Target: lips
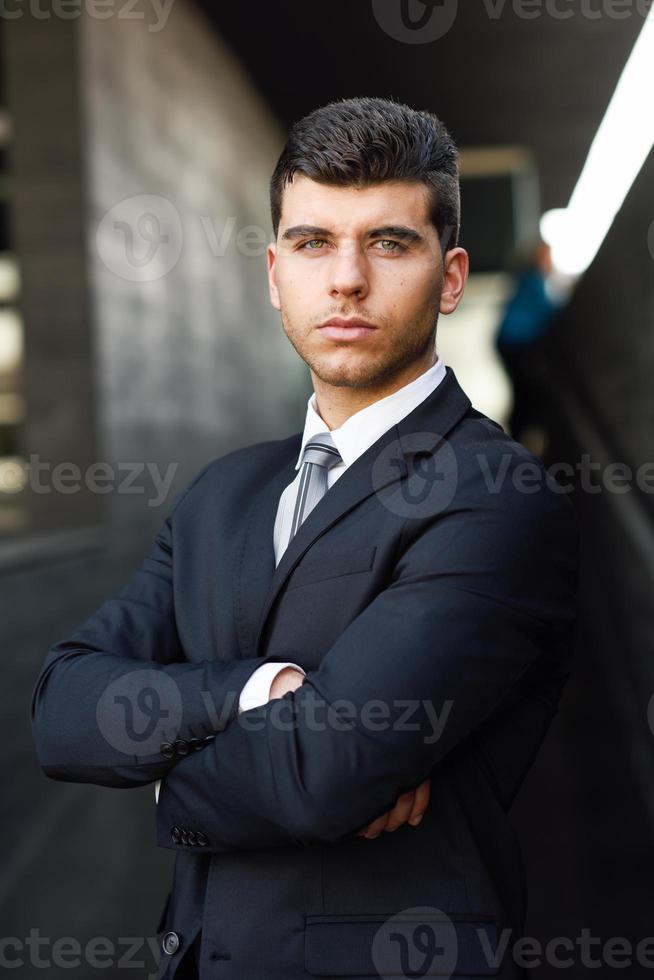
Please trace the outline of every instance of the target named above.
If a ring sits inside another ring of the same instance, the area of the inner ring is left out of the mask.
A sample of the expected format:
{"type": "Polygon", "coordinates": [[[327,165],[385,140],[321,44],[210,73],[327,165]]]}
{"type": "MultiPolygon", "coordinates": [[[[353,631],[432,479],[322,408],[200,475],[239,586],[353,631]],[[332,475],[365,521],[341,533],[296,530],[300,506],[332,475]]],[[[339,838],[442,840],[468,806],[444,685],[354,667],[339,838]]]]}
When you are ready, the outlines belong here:
{"type": "Polygon", "coordinates": [[[359,318],[332,318],[318,328],[322,336],[334,340],[352,340],[363,339],[372,335],[377,328],[371,324],[359,318]]]}

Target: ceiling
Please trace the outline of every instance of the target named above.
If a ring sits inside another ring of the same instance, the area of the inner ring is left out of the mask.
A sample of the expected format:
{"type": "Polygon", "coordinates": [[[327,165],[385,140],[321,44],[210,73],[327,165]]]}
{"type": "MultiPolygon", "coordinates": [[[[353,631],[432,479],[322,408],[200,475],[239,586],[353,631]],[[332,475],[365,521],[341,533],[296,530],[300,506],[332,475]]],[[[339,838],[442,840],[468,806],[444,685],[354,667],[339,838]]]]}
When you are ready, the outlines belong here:
{"type": "Polygon", "coordinates": [[[520,144],[533,150],[540,175],[542,209],[566,205],[592,140],[643,21],[642,0],[453,0],[334,0],[319,7],[304,0],[289,0],[255,7],[233,3],[213,6],[210,0],[199,0],[207,16],[241,61],[274,112],[285,126],[319,105],[337,98],[365,95],[392,97],[439,114],[459,146],[520,144]],[[403,3],[415,25],[422,14],[428,22],[422,33],[402,26],[398,11],[403,3]],[[424,43],[406,43],[430,31],[444,35],[424,43]]]}

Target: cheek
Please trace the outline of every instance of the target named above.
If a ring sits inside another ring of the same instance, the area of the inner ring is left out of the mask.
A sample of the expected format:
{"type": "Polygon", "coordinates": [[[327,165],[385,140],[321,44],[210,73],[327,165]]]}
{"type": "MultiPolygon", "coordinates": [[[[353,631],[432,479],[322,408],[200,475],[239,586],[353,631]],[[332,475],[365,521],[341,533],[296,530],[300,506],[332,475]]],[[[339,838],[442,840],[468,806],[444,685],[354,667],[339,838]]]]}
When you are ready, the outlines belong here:
{"type": "Polygon", "coordinates": [[[431,269],[427,270],[418,268],[412,272],[405,271],[399,274],[393,284],[398,303],[403,310],[417,312],[433,306],[438,294],[438,281],[431,269]]]}
{"type": "Polygon", "coordinates": [[[380,277],[377,284],[377,292],[382,301],[388,308],[404,314],[421,308],[433,298],[433,285],[426,281],[424,275],[400,269],[388,273],[380,277]]]}
{"type": "MultiPolygon", "coordinates": [[[[307,268],[288,270],[278,279],[278,287],[281,295],[290,303],[299,308],[310,303],[315,292],[320,290],[322,281],[317,268],[307,268]]],[[[307,263],[308,267],[312,263],[307,263]]]]}

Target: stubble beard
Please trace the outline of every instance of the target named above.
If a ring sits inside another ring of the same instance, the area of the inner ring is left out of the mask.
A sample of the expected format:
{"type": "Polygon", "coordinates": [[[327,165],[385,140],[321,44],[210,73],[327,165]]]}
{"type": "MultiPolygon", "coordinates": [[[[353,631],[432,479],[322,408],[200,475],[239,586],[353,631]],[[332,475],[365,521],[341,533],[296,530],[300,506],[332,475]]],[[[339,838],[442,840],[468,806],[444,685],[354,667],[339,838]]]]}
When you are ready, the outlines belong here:
{"type": "MultiPolygon", "coordinates": [[[[282,322],[288,339],[300,357],[323,383],[336,387],[349,387],[357,389],[366,389],[387,381],[411,364],[423,358],[429,348],[433,347],[438,316],[437,306],[430,324],[420,324],[419,328],[409,330],[400,335],[401,347],[397,342],[380,355],[361,356],[357,353],[348,364],[344,359],[335,364],[330,354],[320,354],[308,349],[307,335],[293,329],[282,311],[282,322]]],[[[344,341],[340,343],[335,342],[339,349],[349,346],[356,348],[357,342],[344,341]]],[[[362,347],[367,342],[362,340],[362,347]]]]}

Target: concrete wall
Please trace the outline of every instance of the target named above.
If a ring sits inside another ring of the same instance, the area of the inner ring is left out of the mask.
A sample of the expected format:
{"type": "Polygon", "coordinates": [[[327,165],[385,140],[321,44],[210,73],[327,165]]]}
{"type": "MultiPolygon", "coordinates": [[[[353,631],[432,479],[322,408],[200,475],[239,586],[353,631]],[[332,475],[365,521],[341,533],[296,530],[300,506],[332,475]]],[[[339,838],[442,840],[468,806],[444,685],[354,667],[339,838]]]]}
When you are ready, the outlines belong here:
{"type": "MultiPolygon", "coordinates": [[[[147,462],[177,467],[166,498],[153,507],[154,487],[143,476],[141,494],[118,492],[119,478],[106,496],[90,493],[43,495],[33,513],[32,532],[0,543],[0,625],[5,676],[0,703],[2,823],[6,848],[0,892],[1,933],[25,943],[32,929],[53,940],[70,935],[83,944],[93,937],[153,936],[170,879],[173,855],[155,846],[153,787],[124,792],[86,785],[59,784],[45,779],[33,755],[28,699],[49,645],[64,637],[123,584],[140,563],[176,492],[210,459],[250,442],[285,436],[302,428],[309,373],[284,337],[278,313],[269,306],[263,249],[253,255],[253,234],[237,240],[250,225],[259,229],[260,246],[271,234],[266,187],[284,136],[238,65],[187,0],[176,0],[165,28],[155,34],[139,19],[40,19],[26,15],[7,24],[4,42],[15,128],[13,209],[23,281],[21,305],[26,327],[28,421],[23,449],[53,462],[121,464],[147,462]],[[148,241],[135,239],[130,265],[123,221],[153,214],[161,219],[159,234],[169,235],[146,264],[148,241]],[[225,224],[234,233],[221,251],[210,232],[220,240],[225,224]],[[170,269],[166,270],[166,245],[178,250],[170,269]],[[137,197],[131,211],[122,201],[137,197]]],[[[50,968],[49,976],[90,976],[96,971],[84,961],[79,968],[50,968]]],[[[35,973],[23,945],[24,976],[35,973]]],[[[147,976],[153,964],[151,955],[138,975],[147,976]]],[[[119,975],[116,968],[97,972],[105,977],[119,975]]]]}
{"type": "MultiPolygon", "coordinates": [[[[278,314],[269,304],[266,280],[265,246],[271,235],[267,185],[284,137],[251,89],[244,71],[189,3],[176,2],[162,31],[149,32],[146,21],[85,19],[80,25],[89,197],[87,228],[96,338],[99,415],[104,457],[112,461],[138,459],[178,465],[180,473],[192,473],[206,460],[246,443],[287,435],[302,425],[298,395],[306,389],[307,371],[284,336],[278,314]],[[115,229],[115,221],[126,220],[130,230],[115,229]],[[137,233],[141,221],[146,239],[137,233]]],[[[139,512],[139,499],[112,495],[111,503],[122,511],[139,512]]]]}
{"type": "MultiPolygon", "coordinates": [[[[20,271],[19,306],[24,325],[24,374],[26,413],[21,450],[25,457],[38,456],[38,462],[51,468],[64,462],[84,470],[98,457],[95,380],[92,368],[93,329],[90,319],[86,255],[84,167],[76,22],[57,19],[44,20],[22,17],[4,23],[2,37],[9,112],[13,131],[9,156],[9,214],[12,240],[20,271]]],[[[24,526],[34,529],[91,523],[101,519],[102,500],[83,489],[78,494],[22,492],[16,502],[26,515],[24,526]]],[[[40,484],[51,485],[45,469],[36,476],[40,484]]]]}

